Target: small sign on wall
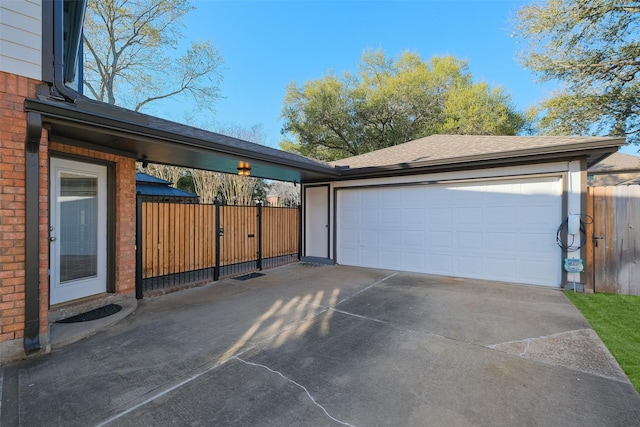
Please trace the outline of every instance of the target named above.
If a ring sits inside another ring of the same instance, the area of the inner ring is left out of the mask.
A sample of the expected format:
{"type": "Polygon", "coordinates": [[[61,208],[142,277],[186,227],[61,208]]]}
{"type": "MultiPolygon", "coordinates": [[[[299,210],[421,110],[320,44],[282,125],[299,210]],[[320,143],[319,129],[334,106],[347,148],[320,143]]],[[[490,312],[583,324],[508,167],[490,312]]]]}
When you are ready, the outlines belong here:
{"type": "Polygon", "coordinates": [[[571,273],[580,273],[585,270],[584,269],[583,259],[579,258],[565,258],[564,261],[564,268],[566,272],[571,273]]]}

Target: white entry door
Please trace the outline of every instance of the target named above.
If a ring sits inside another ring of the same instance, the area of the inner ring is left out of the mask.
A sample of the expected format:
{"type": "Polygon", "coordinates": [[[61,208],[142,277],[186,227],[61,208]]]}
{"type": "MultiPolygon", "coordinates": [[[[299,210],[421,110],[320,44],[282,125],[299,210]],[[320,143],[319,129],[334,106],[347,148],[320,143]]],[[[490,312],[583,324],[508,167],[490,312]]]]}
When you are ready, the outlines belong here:
{"type": "Polygon", "coordinates": [[[320,186],[305,187],[305,255],[309,257],[329,258],[329,185],[324,185],[320,186]]]}
{"type": "Polygon", "coordinates": [[[101,293],[106,292],[107,220],[107,168],[104,166],[62,159],[52,158],[50,170],[50,193],[51,197],[50,218],[50,304],[57,304],[101,293]]]}

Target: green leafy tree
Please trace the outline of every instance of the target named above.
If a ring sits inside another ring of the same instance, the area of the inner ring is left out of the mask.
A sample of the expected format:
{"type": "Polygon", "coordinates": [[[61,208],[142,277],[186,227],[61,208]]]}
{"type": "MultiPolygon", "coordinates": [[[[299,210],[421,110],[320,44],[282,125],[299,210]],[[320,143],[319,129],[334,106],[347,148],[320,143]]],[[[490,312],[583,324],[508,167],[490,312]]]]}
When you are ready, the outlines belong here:
{"type": "Polygon", "coordinates": [[[190,48],[178,56],[178,45],[182,37],[180,30],[184,16],[193,9],[187,0],[89,0],[84,23],[84,85],[86,93],[99,101],[123,106],[137,111],[157,100],[188,95],[202,108],[212,109],[215,102],[219,97],[220,68],[223,62],[220,54],[211,41],[193,42],[190,48]]]}
{"type": "Polygon", "coordinates": [[[189,171],[185,171],[185,173],[181,176],[176,184],[176,188],[196,194],[196,191],[193,177],[189,171]]]}
{"type": "Polygon", "coordinates": [[[386,57],[381,50],[363,52],[358,74],[346,72],[339,76],[332,73],[320,79],[305,82],[301,87],[292,81],[287,87],[282,114],[284,121],[283,135],[292,137],[281,142],[280,147],[285,150],[328,161],[359,154],[395,145],[436,133],[487,134],[515,134],[525,125],[525,117],[512,108],[510,97],[500,88],[492,88],[486,83],[474,83],[466,63],[450,56],[436,57],[424,62],[417,54],[405,52],[395,61],[386,57]]]}
{"type": "Polygon", "coordinates": [[[537,74],[542,82],[557,80],[565,84],[560,92],[542,102],[539,108],[540,132],[548,134],[605,134],[613,136],[626,136],[630,142],[640,143],[640,84],[638,80],[640,69],[640,2],[630,0],[548,0],[521,8],[518,12],[515,25],[515,35],[527,41],[527,47],[521,58],[523,65],[537,74]]]}

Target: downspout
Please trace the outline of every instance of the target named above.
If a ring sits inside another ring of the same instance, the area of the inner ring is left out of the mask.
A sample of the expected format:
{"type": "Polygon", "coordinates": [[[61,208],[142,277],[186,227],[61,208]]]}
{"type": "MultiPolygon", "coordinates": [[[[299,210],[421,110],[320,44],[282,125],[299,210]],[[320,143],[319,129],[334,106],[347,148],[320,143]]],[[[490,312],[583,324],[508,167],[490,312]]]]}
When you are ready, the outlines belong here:
{"type": "Polygon", "coordinates": [[[40,171],[39,164],[39,151],[42,132],[42,116],[38,113],[28,112],[25,147],[25,315],[24,348],[27,354],[41,349],[39,338],[40,324],[40,278],[39,213],[39,175],[40,171]]]}
{"type": "MultiPolygon", "coordinates": [[[[74,50],[71,52],[65,52],[64,45],[65,37],[64,0],[54,1],[53,10],[53,24],[54,76],[52,89],[68,101],[73,102],[81,95],[78,92],[70,88],[65,83],[72,82],[75,76],[74,70],[77,68],[77,60],[79,51],[79,47],[82,42],[82,31],[86,6],[86,0],[67,2],[70,9],[68,20],[78,26],[68,28],[67,35],[69,39],[69,48],[74,50]]],[[[80,81],[79,86],[83,83],[80,81]]]]}

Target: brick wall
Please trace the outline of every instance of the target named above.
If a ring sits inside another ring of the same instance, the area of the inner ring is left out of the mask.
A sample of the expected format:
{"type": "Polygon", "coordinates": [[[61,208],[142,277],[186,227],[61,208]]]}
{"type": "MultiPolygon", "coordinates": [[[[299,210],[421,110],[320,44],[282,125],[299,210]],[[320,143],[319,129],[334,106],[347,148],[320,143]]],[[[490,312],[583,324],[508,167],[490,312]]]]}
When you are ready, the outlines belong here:
{"type": "MultiPolygon", "coordinates": [[[[37,86],[40,82],[0,71],[0,361],[21,356],[24,335],[25,277],[25,160],[26,114],[23,110],[24,98],[35,96],[37,86]]],[[[43,131],[40,147],[40,175],[39,226],[40,244],[39,273],[40,281],[40,334],[45,337],[48,333],[49,291],[48,273],[49,261],[48,229],[49,215],[49,191],[48,154],[50,149],[88,158],[112,162],[116,164],[116,293],[121,294],[135,294],[135,160],[81,148],[55,143],[48,143],[46,131],[43,131]]]]}
{"type": "MultiPolygon", "coordinates": [[[[24,98],[35,95],[37,81],[0,71],[0,245],[0,345],[4,342],[10,343],[15,340],[21,347],[24,329],[25,265],[25,160],[26,114],[23,110],[24,98]]],[[[14,352],[18,344],[0,346],[0,352],[14,352]]],[[[46,141],[41,146],[41,152],[46,153],[46,141]]]]}

